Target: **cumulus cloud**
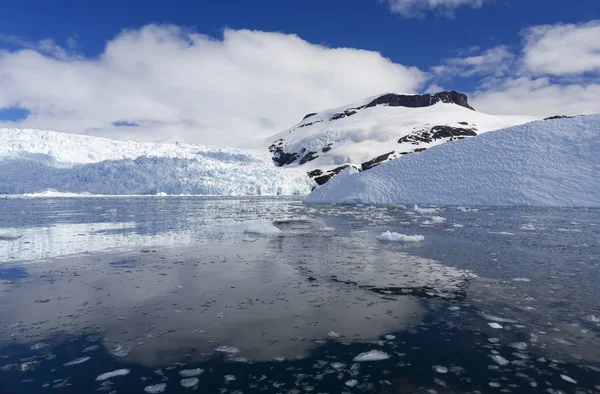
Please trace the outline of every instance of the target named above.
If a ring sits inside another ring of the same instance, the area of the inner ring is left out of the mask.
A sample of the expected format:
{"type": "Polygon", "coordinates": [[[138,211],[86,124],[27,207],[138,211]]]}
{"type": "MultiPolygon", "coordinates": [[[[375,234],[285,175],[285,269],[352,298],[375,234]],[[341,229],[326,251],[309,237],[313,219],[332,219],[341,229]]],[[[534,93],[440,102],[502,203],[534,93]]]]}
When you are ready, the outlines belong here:
{"type": "Polygon", "coordinates": [[[444,59],[441,65],[433,67],[432,70],[438,75],[442,77],[460,76],[461,77],[469,77],[477,75],[491,75],[500,76],[509,72],[515,60],[516,56],[511,52],[507,46],[501,45],[489,49],[477,55],[459,58],[460,57],[444,59]]]}
{"type": "Polygon", "coordinates": [[[565,84],[557,83],[546,77],[535,78],[531,77],[520,77],[518,78],[506,78],[496,85],[476,92],[471,96],[471,101],[476,109],[480,111],[495,114],[528,115],[544,117],[555,115],[574,115],[600,113],[600,83],[575,83],[565,84]]]}
{"type": "Polygon", "coordinates": [[[238,145],[248,139],[269,136],[299,121],[305,113],[347,104],[362,98],[388,91],[415,92],[428,77],[419,69],[395,63],[375,52],[346,48],[332,48],[312,44],[294,35],[244,30],[225,30],[221,39],[216,39],[174,26],[149,25],[140,29],[124,31],[106,44],[105,51],[95,58],[86,58],[59,47],[52,41],[23,45],[16,51],[0,51],[0,108],[17,106],[31,111],[27,118],[18,122],[16,126],[144,140],[168,139],[201,143],[238,145]]]}
{"type": "Polygon", "coordinates": [[[500,45],[477,53],[470,51],[468,55],[443,60],[440,65],[432,68],[433,73],[442,80],[454,77],[479,77],[479,86],[471,95],[471,101],[476,109],[493,114],[513,114],[543,116],[562,114],[570,115],[581,114],[600,113],[600,40],[600,20],[587,23],[566,25],[562,24],[535,26],[522,30],[523,43],[520,49],[512,51],[509,47],[500,45]]]}
{"type": "Polygon", "coordinates": [[[585,73],[591,73],[600,74],[600,21],[593,21],[588,23],[576,24],[562,24],[537,26],[524,30],[523,35],[526,42],[524,49],[524,64],[532,73],[564,76],[585,73]]]}
{"type": "Polygon", "coordinates": [[[418,17],[423,17],[428,12],[435,12],[447,17],[453,17],[456,9],[466,6],[473,8],[481,8],[485,0],[379,0],[388,4],[392,12],[398,13],[407,18],[418,17]]]}

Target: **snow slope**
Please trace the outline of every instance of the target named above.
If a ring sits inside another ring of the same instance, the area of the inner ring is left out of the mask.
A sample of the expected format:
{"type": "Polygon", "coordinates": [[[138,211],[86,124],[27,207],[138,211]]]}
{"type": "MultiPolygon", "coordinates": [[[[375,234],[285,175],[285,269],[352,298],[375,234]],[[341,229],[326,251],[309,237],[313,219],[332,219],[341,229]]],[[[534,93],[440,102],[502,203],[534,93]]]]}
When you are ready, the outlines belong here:
{"type": "Polygon", "coordinates": [[[366,172],[358,173],[347,170],[334,178],[331,182],[317,188],[305,199],[305,203],[335,203],[451,205],[540,206],[575,207],[600,207],[600,114],[582,117],[539,121],[432,148],[419,154],[407,156],[381,165],[366,172]]]}
{"type": "Polygon", "coordinates": [[[50,189],[66,193],[86,193],[108,195],[185,194],[208,195],[285,195],[308,194],[314,185],[303,172],[276,168],[267,154],[259,154],[227,147],[128,142],[48,131],[17,129],[0,129],[0,194],[14,194],[37,193],[50,189]]]}
{"type": "MultiPolygon", "coordinates": [[[[442,102],[432,105],[427,102],[418,104],[427,106],[417,108],[402,106],[402,104],[413,105],[415,99],[431,98],[436,96],[404,96],[388,94],[381,96],[368,98],[361,103],[308,115],[299,124],[272,137],[273,142],[270,148],[275,162],[281,166],[302,168],[320,183],[319,177],[343,166],[352,165],[362,170],[369,166],[368,162],[388,153],[394,152],[380,161],[389,160],[410,153],[417,152],[442,143],[520,124],[536,120],[530,117],[496,116],[480,113],[459,104],[442,102]],[[393,96],[403,97],[405,102],[393,102],[393,96]],[[387,97],[392,97],[389,103],[385,103],[387,97]],[[378,102],[384,103],[373,105],[378,102]]],[[[441,94],[452,94],[462,100],[463,105],[467,105],[467,96],[454,92],[442,92],[441,94]]]]}

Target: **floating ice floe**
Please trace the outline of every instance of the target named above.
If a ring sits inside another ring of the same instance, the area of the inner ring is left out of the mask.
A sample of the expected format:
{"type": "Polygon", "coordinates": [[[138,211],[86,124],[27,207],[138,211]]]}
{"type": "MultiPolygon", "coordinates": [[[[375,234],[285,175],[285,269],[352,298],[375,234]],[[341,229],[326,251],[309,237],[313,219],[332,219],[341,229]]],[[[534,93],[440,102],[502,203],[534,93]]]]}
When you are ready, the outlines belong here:
{"type": "Polygon", "coordinates": [[[89,360],[90,360],[91,357],[80,357],[82,358],[78,358],[64,364],[62,365],[66,367],[76,365],[84,363],[89,360]]]}
{"type": "Polygon", "coordinates": [[[511,363],[506,359],[503,357],[499,355],[490,355],[490,358],[499,365],[501,366],[505,366],[511,363]]]}
{"type": "Polygon", "coordinates": [[[414,205],[413,210],[415,212],[419,214],[425,215],[429,214],[433,214],[437,212],[437,209],[433,208],[422,208],[417,205],[414,205]]]}
{"type": "Polygon", "coordinates": [[[198,368],[194,369],[190,369],[184,370],[179,371],[179,375],[182,377],[187,378],[189,378],[201,375],[203,372],[204,374],[204,369],[198,368]]]}
{"type": "Polygon", "coordinates": [[[494,329],[503,329],[503,326],[497,323],[493,322],[487,324],[489,325],[489,326],[494,329]]]}
{"type": "Polygon", "coordinates": [[[565,381],[573,384],[577,384],[577,381],[576,381],[570,377],[566,375],[562,374],[559,376],[565,381]]]}
{"type": "Polygon", "coordinates": [[[271,236],[275,236],[282,235],[282,231],[278,228],[272,224],[268,222],[254,222],[246,225],[245,230],[244,228],[244,233],[262,235],[271,236]]]}
{"type": "Polygon", "coordinates": [[[193,388],[193,389],[197,388],[199,381],[199,379],[194,377],[190,378],[181,380],[180,383],[181,386],[187,388],[193,388]]]}
{"type": "Polygon", "coordinates": [[[158,384],[146,386],[143,391],[149,394],[157,394],[162,393],[166,390],[167,384],[165,383],[160,383],[158,384]]]}
{"type": "Polygon", "coordinates": [[[128,369],[119,369],[110,372],[104,373],[100,375],[96,378],[96,381],[104,381],[112,378],[115,377],[128,375],[131,371],[128,369]]]}
{"type": "Polygon", "coordinates": [[[43,342],[39,342],[31,346],[30,350],[39,350],[45,348],[49,346],[49,344],[43,342]]]}
{"type": "Polygon", "coordinates": [[[432,367],[437,373],[444,374],[448,373],[448,368],[444,366],[440,365],[435,365],[432,367]]]}
{"type": "Polygon", "coordinates": [[[235,354],[239,353],[240,351],[237,347],[223,345],[216,348],[215,351],[224,353],[235,354]]]}
{"type": "Polygon", "coordinates": [[[377,240],[385,242],[421,242],[425,240],[424,236],[418,235],[406,235],[394,232],[386,231],[376,238],[377,240]]]}
{"type": "Polygon", "coordinates": [[[328,333],[328,336],[331,338],[341,338],[342,335],[341,334],[334,331],[332,331],[328,333]]]}
{"type": "Polygon", "coordinates": [[[534,225],[530,224],[525,224],[521,226],[520,229],[526,231],[535,231],[536,229],[534,225]]]}
{"type": "Polygon", "coordinates": [[[372,351],[362,353],[356,356],[353,360],[355,362],[381,361],[384,360],[389,359],[389,355],[386,353],[382,351],[378,350],[370,350],[372,351]]]}
{"type": "Polygon", "coordinates": [[[527,278],[513,278],[512,280],[516,282],[530,282],[531,280],[527,278]]]}
{"type": "Polygon", "coordinates": [[[356,379],[352,379],[345,382],[346,387],[347,386],[350,387],[355,387],[358,383],[358,381],[356,379]]]}
{"type": "Polygon", "coordinates": [[[126,357],[130,354],[131,350],[131,348],[120,345],[116,345],[113,350],[112,353],[114,356],[122,358],[126,357]]]}

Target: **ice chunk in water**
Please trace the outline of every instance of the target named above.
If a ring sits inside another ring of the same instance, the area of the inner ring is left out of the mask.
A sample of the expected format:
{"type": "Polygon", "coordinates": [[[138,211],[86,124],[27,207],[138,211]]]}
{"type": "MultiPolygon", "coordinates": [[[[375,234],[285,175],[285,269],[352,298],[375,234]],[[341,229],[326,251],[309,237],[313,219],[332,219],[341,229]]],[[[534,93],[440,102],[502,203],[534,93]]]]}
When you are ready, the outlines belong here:
{"type": "Polygon", "coordinates": [[[129,347],[125,347],[121,345],[118,345],[114,347],[112,354],[116,356],[121,358],[125,357],[129,355],[131,351],[131,348],[129,347]]]}
{"type": "Polygon", "coordinates": [[[421,242],[425,240],[424,236],[418,235],[406,235],[393,232],[387,231],[376,237],[377,240],[385,242],[421,242]]]}
{"type": "Polygon", "coordinates": [[[99,375],[96,379],[96,381],[103,381],[115,377],[128,375],[131,371],[128,369],[120,369],[116,370],[99,375]]]}
{"type": "Polygon", "coordinates": [[[163,393],[168,385],[165,383],[160,383],[158,384],[146,386],[143,391],[149,394],[156,394],[163,393]]]}
{"type": "Polygon", "coordinates": [[[37,350],[45,348],[49,346],[49,344],[43,342],[39,342],[31,346],[30,350],[37,350]]]}
{"type": "Polygon", "coordinates": [[[565,381],[570,383],[577,384],[577,381],[576,381],[570,377],[566,375],[562,374],[559,376],[565,381]]]}
{"type": "Polygon", "coordinates": [[[341,338],[342,335],[341,334],[334,331],[330,331],[332,332],[329,332],[328,336],[332,338],[341,338]]]}
{"type": "Polygon", "coordinates": [[[440,365],[434,365],[432,368],[437,372],[441,374],[445,374],[448,373],[448,368],[444,366],[440,365]]]}
{"type": "Polygon", "coordinates": [[[181,380],[180,384],[182,387],[189,388],[193,388],[193,389],[197,388],[199,381],[199,379],[194,377],[190,378],[181,380]]]}
{"type": "Polygon", "coordinates": [[[523,224],[520,229],[526,231],[535,231],[536,229],[534,225],[530,224],[523,224]]]}
{"type": "Polygon", "coordinates": [[[500,324],[493,322],[492,323],[488,323],[489,326],[494,329],[503,329],[503,325],[502,327],[500,324]]]}
{"type": "Polygon", "coordinates": [[[518,342],[514,343],[511,343],[509,346],[514,348],[518,350],[526,350],[528,346],[525,342],[518,342]]]}
{"type": "Polygon", "coordinates": [[[235,354],[240,352],[241,351],[237,348],[232,346],[228,346],[222,345],[224,346],[219,346],[219,347],[215,349],[215,351],[224,353],[235,354]]]}
{"type": "Polygon", "coordinates": [[[225,375],[224,378],[225,378],[225,382],[235,381],[236,379],[237,378],[233,375],[225,375]]]}
{"type": "Polygon", "coordinates": [[[356,362],[379,361],[389,359],[389,355],[382,351],[378,350],[370,350],[372,351],[362,353],[356,356],[356,357],[352,360],[356,362]]]}
{"type": "Polygon", "coordinates": [[[419,214],[425,215],[426,214],[433,214],[437,212],[437,209],[433,208],[421,208],[417,205],[414,205],[413,210],[415,212],[419,214]]]}
{"type": "Polygon", "coordinates": [[[178,373],[181,377],[188,378],[197,376],[201,375],[204,371],[204,370],[200,368],[195,368],[197,369],[192,369],[182,370],[178,373]]]}
{"type": "Polygon", "coordinates": [[[282,235],[282,231],[269,222],[255,222],[247,224],[245,230],[244,228],[244,233],[271,236],[275,236],[282,235]]]}
{"type": "Polygon", "coordinates": [[[530,282],[530,279],[526,278],[513,278],[512,280],[516,282],[530,282]]]}
{"type": "Polygon", "coordinates": [[[82,358],[78,358],[71,361],[63,364],[63,366],[71,366],[81,364],[89,360],[91,358],[89,357],[80,357],[82,358]]]}
{"type": "Polygon", "coordinates": [[[511,363],[506,359],[503,357],[499,355],[490,355],[490,358],[499,365],[501,366],[505,366],[511,363]]]}
{"type": "Polygon", "coordinates": [[[352,379],[345,382],[346,387],[347,386],[350,387],[355,387],[358,383],[358,381],[356,379],[352,379]]]}

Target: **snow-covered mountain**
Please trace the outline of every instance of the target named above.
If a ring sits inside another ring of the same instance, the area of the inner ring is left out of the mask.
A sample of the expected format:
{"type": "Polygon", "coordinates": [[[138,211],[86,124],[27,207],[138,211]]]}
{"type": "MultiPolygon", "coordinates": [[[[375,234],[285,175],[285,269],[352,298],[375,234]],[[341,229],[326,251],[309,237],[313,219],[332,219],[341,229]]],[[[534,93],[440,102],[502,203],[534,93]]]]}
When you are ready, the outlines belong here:
{"type": "Polygon", "coordinates": [[[372,204],[382,205],[393,204],[528,206],[584,207],[600,207],[600,114],[570,118],[559,118],[534,122],[503,130],[494,131],[475,138],[435,147],[417,155],[412,155],[392,161],[362,173],[348,169],[323,186],[319,186],[305,199],[305,203],[372,204]]]}
{"type": "Polygon", "coordinates": [[[334,175],[350,165],[362,171],[378,164],[410,153],[419,152],[436,145],[477,135],[488,131],[500,129],[536,120],[536,118],[518,116],[494,116],[477,112],[470,106],[466,95],[452,91],[438,93],[434,95],[400,95],[391,93],[369,98],[357,104],[306,115],[300,123],[272,137],[272,143],[269,149],[273,156],[273,161],[279,166],[303,168],[319,185],[325,183],[334,175]]]}
{"type": "Polygon", "coordinates": [[[303,171],[275,168],[268,153],[261,154],[232,148],[183,144],[138,143],[48,131],[17,129],[0,129],[0,194],[14,194],[37,193],[50,189],[62,192],[113,195],[149,194],[240,195],[285,195],[308,194],[314,185],[303,171]]]}

